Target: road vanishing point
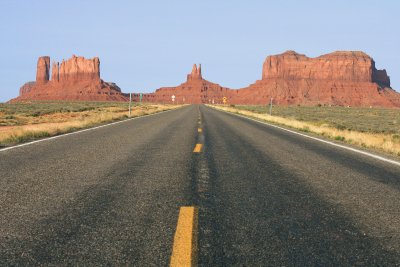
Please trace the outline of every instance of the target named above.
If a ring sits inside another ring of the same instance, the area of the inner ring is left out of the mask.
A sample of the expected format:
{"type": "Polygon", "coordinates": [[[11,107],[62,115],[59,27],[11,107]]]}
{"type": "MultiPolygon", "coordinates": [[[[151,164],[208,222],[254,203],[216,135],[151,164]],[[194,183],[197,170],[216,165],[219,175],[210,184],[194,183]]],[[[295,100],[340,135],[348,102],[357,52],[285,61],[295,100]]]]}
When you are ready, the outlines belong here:
{"type": "Polygon", "coordinates": [[[312,139],[262,123],[200,105],[192,105],[174,110],[29,144],[0,151],[0,266],[242,266],[400,266],[400,165],[312,139]]]}

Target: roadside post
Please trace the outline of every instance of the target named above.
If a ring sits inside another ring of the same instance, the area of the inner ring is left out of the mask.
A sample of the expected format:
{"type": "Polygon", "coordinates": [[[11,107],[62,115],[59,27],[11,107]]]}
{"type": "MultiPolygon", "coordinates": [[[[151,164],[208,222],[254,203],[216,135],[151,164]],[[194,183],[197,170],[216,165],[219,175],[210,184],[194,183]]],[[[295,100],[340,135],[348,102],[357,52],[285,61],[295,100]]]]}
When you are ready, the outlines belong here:
{"type": "Polygon", "coordinates": [[[172,94],[171,99],[174,105],[175,99],[175,95],[173,95],[172,94]]]}
{"type": "Polygon", "coordinates": [[[132,97],[132,93],[130,93],[129,109],[129,118],[131,115],[131,111],[132,97]]]}
{"type": "Polygon", "coordinates": [[[272,112],[273,98],[271,98],[270,101],[270,105],[269,110],[270,116],[272,116],[272,112]]]}
{"type": "Polygon", "coordinates": [[[143,94],[141,92],[140,95],[139,100],[140,98],[140,104],[142,102],[143,94]]]}

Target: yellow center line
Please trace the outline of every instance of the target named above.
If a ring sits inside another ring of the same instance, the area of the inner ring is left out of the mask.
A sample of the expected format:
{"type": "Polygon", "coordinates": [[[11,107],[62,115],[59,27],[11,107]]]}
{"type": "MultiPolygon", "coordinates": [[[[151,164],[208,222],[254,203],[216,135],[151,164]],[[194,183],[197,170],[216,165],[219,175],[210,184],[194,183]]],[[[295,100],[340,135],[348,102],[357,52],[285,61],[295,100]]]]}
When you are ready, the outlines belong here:
{"type": "Polygon", "coordinates": [[[202,128],[198,128],[198,133],[202,133],[202,128]]]}
{"type": "Polygon", "coordinates": [[[178,221],[176,230],[174,238],[173,249],[170,264],[171,267],[186,267],[197,266],[198,256],[198,239],[197,235],[198,229],[198,207],[188,206],[186,207],[181,207],[180,209],[178,221]]]}
{"type": "Polygon", "coordinates": [[[195,153],[200,153],[202,149],[202,144],[196,144],[196,145],[193,151],[195,153]]]}

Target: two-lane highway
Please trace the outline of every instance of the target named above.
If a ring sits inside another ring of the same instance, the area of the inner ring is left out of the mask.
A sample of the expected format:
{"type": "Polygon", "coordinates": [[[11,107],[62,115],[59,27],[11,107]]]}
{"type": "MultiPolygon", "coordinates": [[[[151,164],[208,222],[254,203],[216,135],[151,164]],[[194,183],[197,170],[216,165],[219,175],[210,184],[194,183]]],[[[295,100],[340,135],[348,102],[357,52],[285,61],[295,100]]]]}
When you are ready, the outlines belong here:
{"type": "Polygon", "coordinates": [[[180,209],[185,206],[198,207],[198,263],[202,266],[400,266],[400,167],[243,118],[206,107],[192,105],[180,109],[0,152],[0,265],[104,265],[169,266],[180,209]]]}

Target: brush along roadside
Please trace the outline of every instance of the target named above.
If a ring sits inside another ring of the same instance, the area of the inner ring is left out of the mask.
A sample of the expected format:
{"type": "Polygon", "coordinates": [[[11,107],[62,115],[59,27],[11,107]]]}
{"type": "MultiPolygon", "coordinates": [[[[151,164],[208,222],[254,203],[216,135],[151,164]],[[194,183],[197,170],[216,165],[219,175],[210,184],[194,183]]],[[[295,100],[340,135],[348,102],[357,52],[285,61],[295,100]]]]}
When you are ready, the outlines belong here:
{"type": "Polygon", "coordinates": [[[167,105],[150,104],[146,105],[137,105],[132,108],[130,117],[129,112],[126,107],[108,107],[75,112],[65,112],[46,114],[38,117],[34,117],[34,120],[30,118],[21,117],[21,115],[15,115],[19,120],[26,122],[22,125],[4,126],[0,126],[0,146],[4,147],[34,140],[46,137],[54,136],[100,125],[130,118],[143,116],[181,107],[180,105],[167,105]]]}
{"type": "Polygon", "coordinates": [[[374,149],[386,152],[400,157],[400,134],[377,133],[361,132],[344,129],[339,129],[325,125],[316,125],[311,122],[294,120],[295,119],[286,118],[275,116],[271,116],[268,114],[262,114],[232,107],[213,105],[208,105],[214,108],[225,111],[242,115],[275,124],[288,127],[299,130],[299,131],[311,133],[323,136],[327,138],[346,143],[361,147],[374,149]]]}

